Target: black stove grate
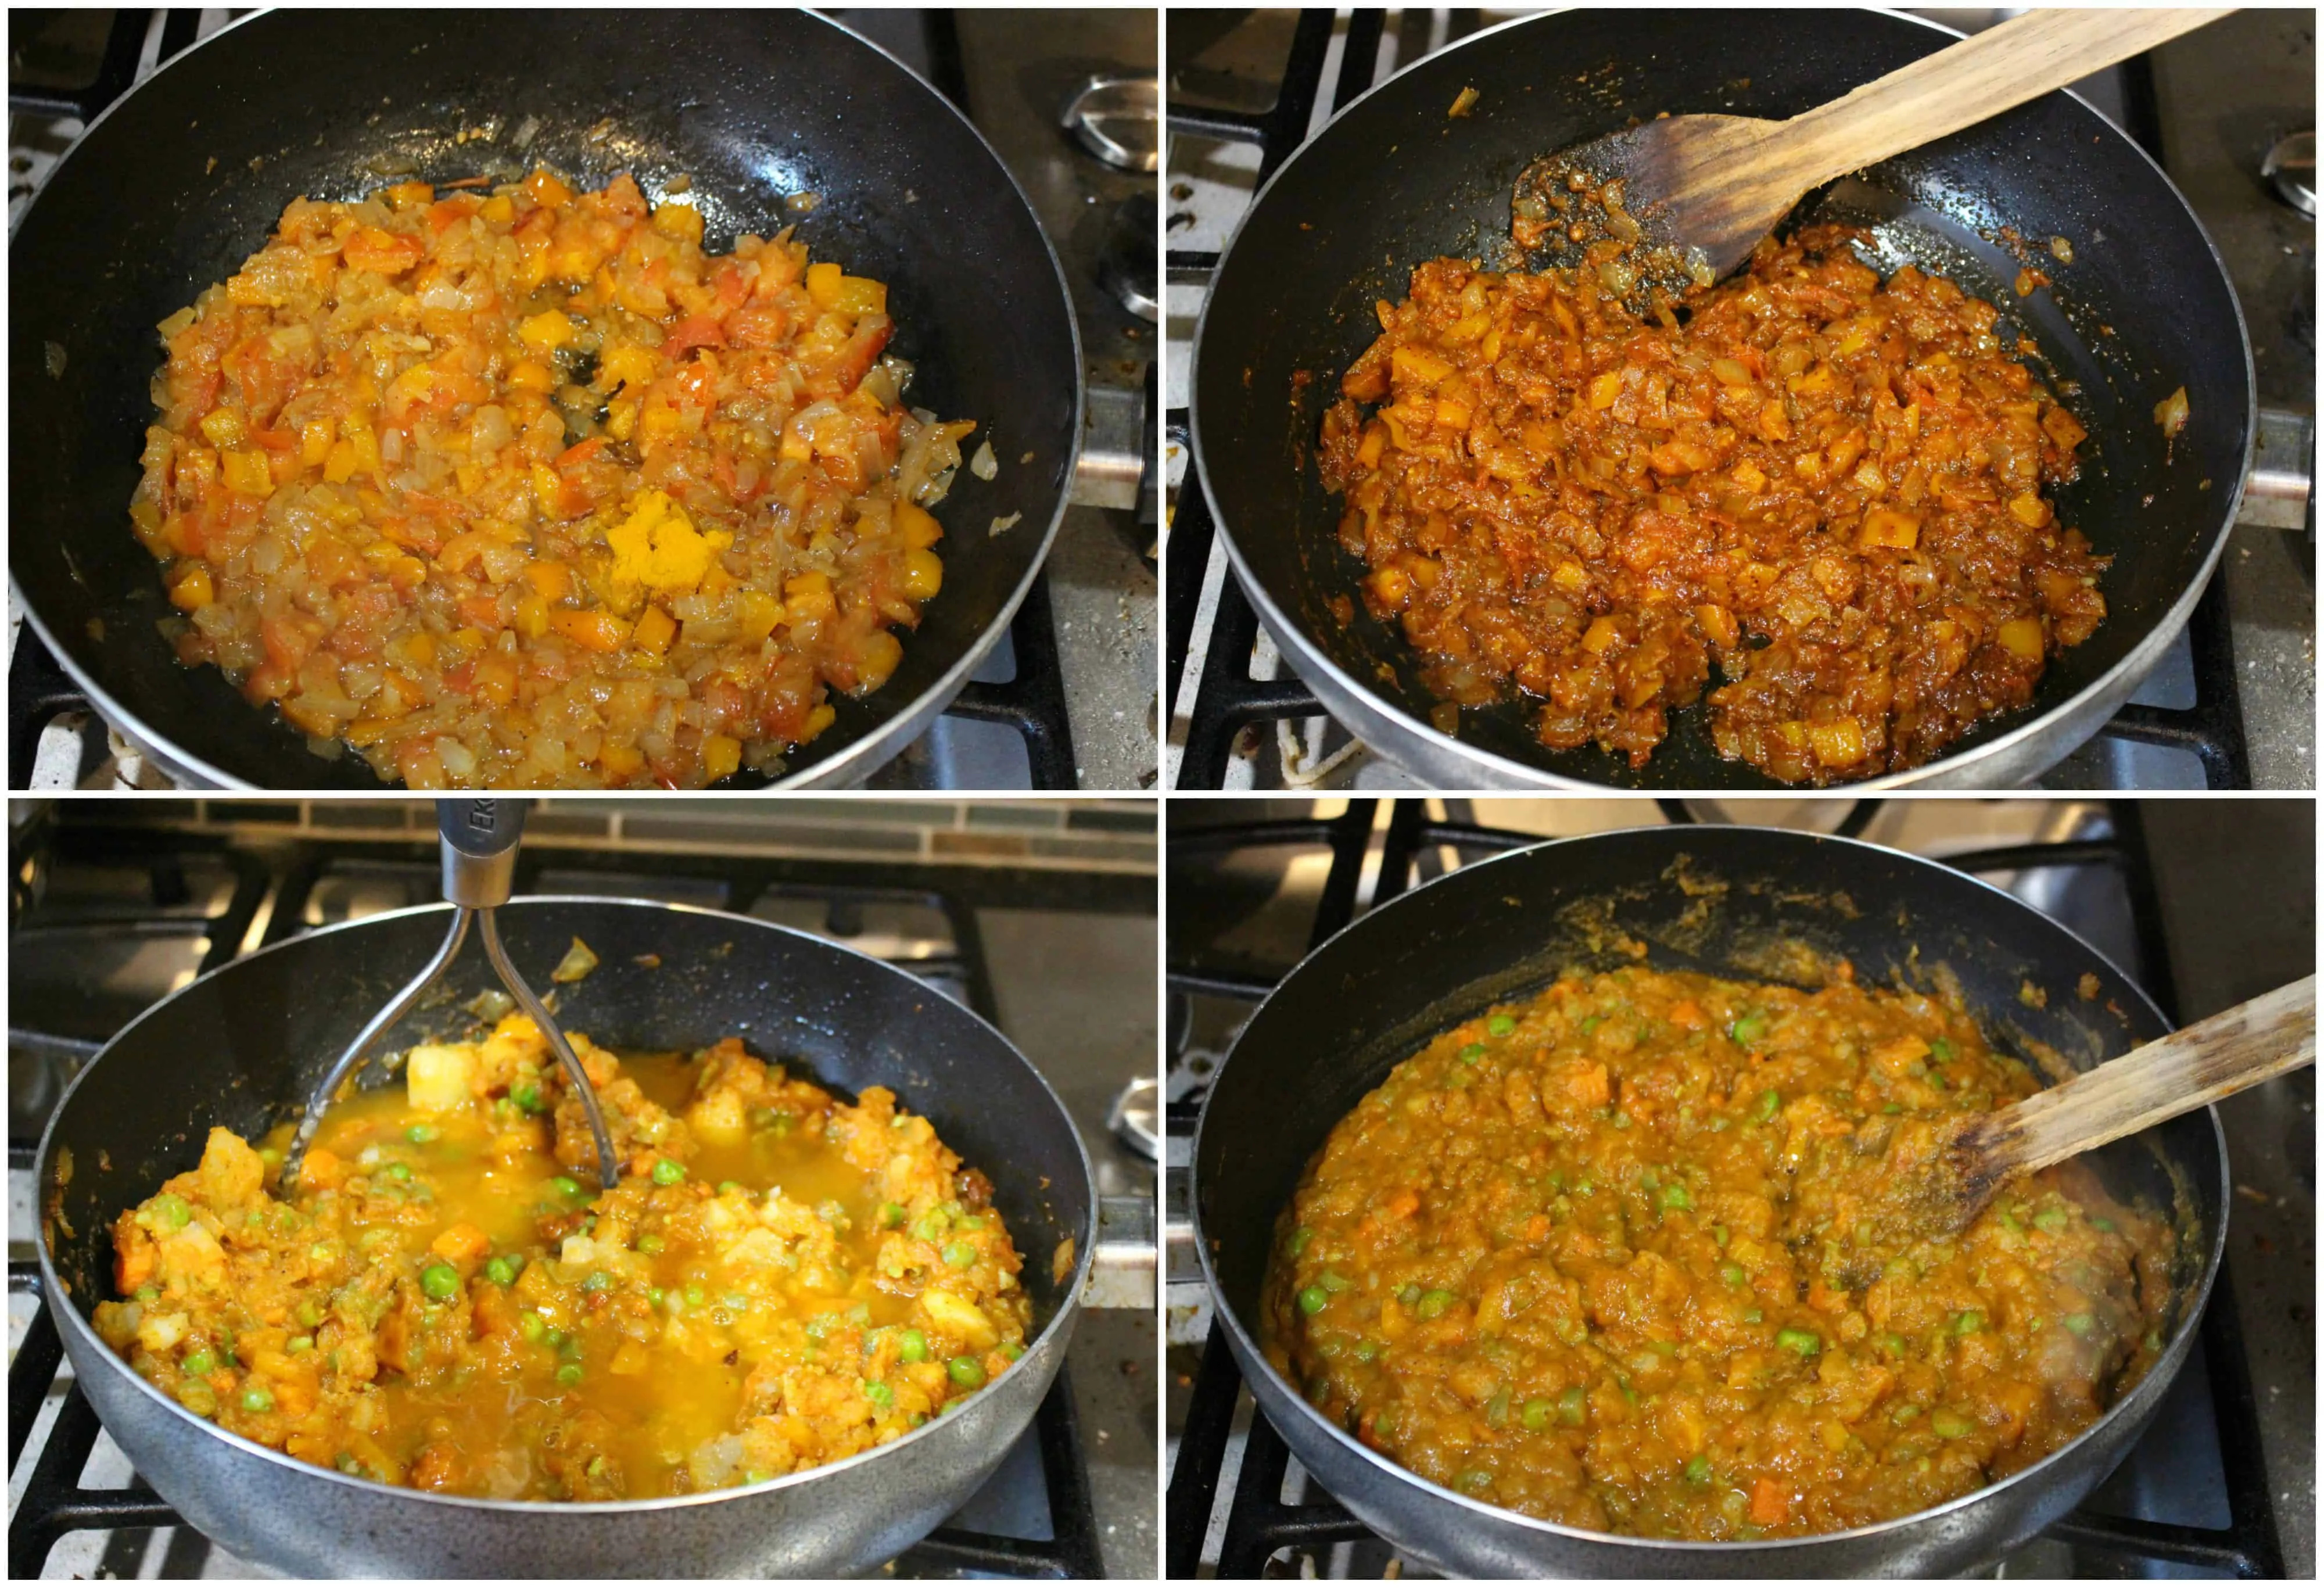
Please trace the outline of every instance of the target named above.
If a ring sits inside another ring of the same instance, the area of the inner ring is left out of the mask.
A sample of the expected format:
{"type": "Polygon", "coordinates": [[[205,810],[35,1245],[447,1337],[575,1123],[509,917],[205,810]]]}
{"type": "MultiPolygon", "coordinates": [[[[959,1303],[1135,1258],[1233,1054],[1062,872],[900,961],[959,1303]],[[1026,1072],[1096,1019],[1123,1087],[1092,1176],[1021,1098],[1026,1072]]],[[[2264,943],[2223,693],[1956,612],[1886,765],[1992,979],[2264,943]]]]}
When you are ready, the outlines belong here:
{"type": "MultiPolygon", "coordinates": [[[[2283,1575],[2280,1530],[2262,1456],[2257,1411],[2231,1281],[2224,1257],[2200,1329],[2230,1519],[2226,1528],[2158,1522],[2078,1509],[2043,1534],[2071,1548],[2124,1560],[2258,1579],[2283,1575]]],[[[1284,1551],[1320,1553],[1337,1544],[1374,1539],[1371,1529],[1328,1496],[1291,1503],[1281,1498],[1290,1452],[1266,1417],[1252,1408],[1236,1490],[1229,1501],[1216,1574],[1222,1579],[1300,1574],[1269,1568],[1284,1551]]],[[[1166,1525],[1167,1576],[1194,1578],[1219,1504],[1222,1474],[1243,1383],[1222,1330],[1213,1326],[1187,1406],[1171,1479],[1166,1525]]],[[[1948,856],[1943,863],[1966,872],[1987,873],[2048,866],[2111,865],[2119,871],[2130,903],[2144,984],[2168,1018],[2177,1020],[2168,949],[2144,833],[2135,802],[2111,804],[2108,836],[2067,842],[2017,845],[1948,856]]],[[[1173,836],[1173,849],[1215,851],[1272,845],[1321,847],[1333,856],[1309,943],[1317,947],[1354,919],[1360,881],[1369,861],[1377,801],[1357,799],[1340,817],[1208,827],[1173,836]]],[[[1424,800],[1395,800],[1381,844],[1372,905],[1388,902],[1412,883],[1418,857],[1434,846],[1497,853],[1539,844],[1542,836],[1429,817],[1424,800]]],[[[1274,984],[1263,979],[1225,978],[1173,966],[1167,977],[1174,991],[1263,999],[1274,984]]],[[[1858,801],[1840,830],[1851,836],[1868,826],[1880,802],[1858,801]]],[[[1170,1131],[1191,1137],[1196,1103],[1174,1104],[1170,1131]]],[[[1682,801],[1658,802],[1674,824],[1694,819],[1682,801]]]]}
{"type": "MultiPolygon", "coordinates": [[[[1071,791],[1080,786],[1047,572],[1035,578],[1009,628],[1014,675],[1004,682],[972,681],[945,709],[945,716],[1007,727],[1016,732],[1026,752],[1031,789],[1071,791]]],[[[68,713],[101,716],[34,631],[24,625],[16,636],[9,667],[7,753],[12,788],[28,789],[39,739],[48,725],[68,713]]],[[[87,125],[132,87],[152,12],[129,8],[115,14],[96,79],[84,88],[10,88],[11,111],[76,117],[87,125]]],[[[967,115],[971,114],[956,32],[948,11],[927,19],[933,84],[967,115]]],[[[194,42],[199,13],[173,7],[166,11],[157,50],[158,67],[194,42]]]]}
{"type": "MultiPolygon", "coordinates": [[[[978,1014],[998,1025],[998,1002],[977,918],[981,908],[1139,910],[1151,903],[1143,881],[1095,873],[921,865],[908,861],[871,862],[608,851],[539,845],[520,851],[514,891],[537,892],[544,872],[634,880],[641,872],[715,891],[720,908],[742,914],[770,900],[807,900],[825,904],[837,934],[872,905],[907,903],[939,910],[953,941],[949,951],[902,962],[901,968],[961,996],[978,1014]]],[[[293,842],[270,863],[219,836],[124,826],[65,826],[39,836],[43,864],[134,865],[149,873],[156,908],[179,901],[185,863],[196,857],[223,861],[235,876],[230,897],[212,918],[170,917],[168,929],[208,937],[204,972],[235,957],[270,891],[273,903],[260,941],[272,945],[304,931],[306,907],[320,884],[364,867],[408,867],[432,890],[436,855],[432,841],[293,842]]],[[[1095,1578],[1104,1573],[1085,1454],[1068,1374],[1062,1369],[1033,1424],[1052,1537],[1028,1539],[942,1526],[897,1558],[890,1570],[898,1576],[991,1575],[1052,1579],[1095,1578]]],[[[211,1546],[141,1480],[119,1490],[88,1490],[79,1482],[102,1427],[77,1383],[66,1391],[8,1526],[9,1578],[37,1579],[56,1543],[69,1533],[183,1527],[164,1569],[170,1576],[198,1576],[211,1546]]],[[[9,1288],[42,1302],[9,1369],[9,1467],[17,1469],[62,1362],[62,1343],[45,1301],[37,1261],[10,1261],[9,1288]]],[[[32,1169],[38,1143],[11,1136],[10,1168],[32,1169]]],[[[84,1058],[98,1045],[61,1042],[84,1058]]],[[[11,1029],[12,1047],[42,1037],[11,1029]]],[[[11,871],[21,871],[32,856],[14,854],[11,871]]],[[[40,907],[27,900],[15,917],[19,922],[40,907]]]]}
{"type": "MultiPolygon", "coordinates": [[[[1312,689],[1286,668],[1277,679],[1255,679],[1249,669],[1260,621],[1231,567],[1221,584],[1175,785],[1183,789],[1222,789],[1243,730],[1257,725],[1329,715],[1312,689]]],[[[2191,753],[2200,763],[2207,789],[2248,789],[2252,780],[2237,688],[2224,575],[2213,577],[2186,627],[2195,682],[2195,705],[2183,708],[2133,704],[2123,706],[2096,736],[2191,753]]],[[[1303,143],[1321,88],[1335,14],[1314,8],[1302,13],[1275,108],[1262,115],[1172,108],[1167,124],[1176,134],[1257,144],[1261,149],[1260,186],[1303,143]]],[[[1197,608],[1217,531],[1192,443],[1189,411],[1173,408],[1166,416],[1170,438],[1188,459],[1168,540],[1167,706],[1174,715],[1197,622],[1197,608]]],[[[1360,8],[1350,14],[1332,106],[1335,115],[1370,86],[1368,66],[1377,59],[1385,13],[1360,8]]],[[[2127,131],[2161,166],[2163,144],[2150,62],[2142,55],[2122,64],[2127,131]]],[[[1219,254],[1173,249],[1167,258],[1173,283],[1205,284],[1218,267],[1219,254]]]]}

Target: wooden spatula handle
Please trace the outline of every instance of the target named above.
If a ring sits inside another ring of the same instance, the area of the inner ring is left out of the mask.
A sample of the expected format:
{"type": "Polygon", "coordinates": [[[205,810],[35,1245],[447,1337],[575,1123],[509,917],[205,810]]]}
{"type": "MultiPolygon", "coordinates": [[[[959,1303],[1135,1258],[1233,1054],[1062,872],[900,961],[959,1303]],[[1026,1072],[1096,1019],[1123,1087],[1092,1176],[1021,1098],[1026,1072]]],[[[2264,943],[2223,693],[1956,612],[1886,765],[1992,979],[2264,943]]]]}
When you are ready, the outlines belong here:
{"type": "Polygon", "coordinates": [[[2315,979],[2312,975],[2199,1022],[1989,1116],[1979,1134],[1979,1156],[1994,1171],[1994,1181],[2054,1164],[2315,1061],[2315,979]]]}
{"type": "Polygon", "coordinates": [[[1784,184],[1795,194],[1976,124],[2229,14],[2217,9],[2039,9],[2021,14],[1780,125],[1753,152],[1755,162],[1777,159],[1799,179],[1784,184]]]}

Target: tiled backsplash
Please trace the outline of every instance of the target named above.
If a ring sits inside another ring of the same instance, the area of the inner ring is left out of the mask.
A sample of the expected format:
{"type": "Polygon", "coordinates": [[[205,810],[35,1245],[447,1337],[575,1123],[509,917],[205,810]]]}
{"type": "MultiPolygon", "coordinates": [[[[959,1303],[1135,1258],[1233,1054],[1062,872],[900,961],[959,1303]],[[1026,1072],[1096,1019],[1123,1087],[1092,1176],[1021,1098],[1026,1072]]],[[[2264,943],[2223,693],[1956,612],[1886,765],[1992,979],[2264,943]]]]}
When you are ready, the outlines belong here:
{"type": "MultiPolygon", "coordinates": [[[[1156,803],[1149,799],[824,798],[647,799],[540,799],[527,821],[527,844],[545,847],[566,844],[646,851],[715,851],[761,854],[857,855],[878,860],[1153,872],[1157,864],[1156,803]]],[[[364,839],[433,830],[433,802],[420,799],[295,799],[254,798],[76,801],[69,818],[83,825],[116,824],[217,832],[261,830],[308,840],[364,839]]]]}

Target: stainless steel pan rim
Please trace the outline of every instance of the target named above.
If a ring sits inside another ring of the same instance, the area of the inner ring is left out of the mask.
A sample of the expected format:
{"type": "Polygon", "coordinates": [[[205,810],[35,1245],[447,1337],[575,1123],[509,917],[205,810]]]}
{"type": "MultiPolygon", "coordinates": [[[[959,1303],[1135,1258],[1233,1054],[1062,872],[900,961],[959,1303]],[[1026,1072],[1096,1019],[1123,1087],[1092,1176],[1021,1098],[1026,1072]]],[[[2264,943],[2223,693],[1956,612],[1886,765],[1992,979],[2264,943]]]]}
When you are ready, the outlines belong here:
{"type": "MultiPolygon", "coordinates": [[[[944,1419],[937,1417],[886,1445],[753,1484],[656,1499],[616,1501],[522,1501],[466,1497],[380,1483],[301,1461],[199,1417],[134,1371],[95,1332],[77,1306],[66,1302],[67,1289],[53,1267],[48,1242],[39,1241],[42,1279],[51,1315],[74,1343],[113,1365],[138,1391],[174,1415],[246,1454],[295,1472],[303,1479],[322,1479],[354,1489],[456,1510],[549,1515],[618,1515],[670,1510],[776,1491],[870,1463],[936,1433],[944,1419]]],[[[75,1094],[124,1035],[167,1011],[185,992],[229,969],[320,937],[383,921],[450,910],[451,905],[439,903],[410,907],[315,928],[240,956],[202,975],[139,1014],[82,1067],[53,1109],[36,1157],[35,1196],[42,1196],[51,1177],[51,1136],[75,1094]]],[[[726,919],[751,929],[779,932],[906,976],[909,975],[877,957],[776,923],[692,905],[581,895],[546,894],[521,896],[505,908],[520,910],[531,904],[669,911],[726,919]]],[[[1076,1265],[1052,1317],[1026,1347],[1028,1360],[1073,1331],[1096,1246],[1094,1176],[1077,1128],[1072,1133],[1084,1181],[1092,1186],[1090,1226],[1077,1242],[1076,1265]]],[[[1027,1060],[1027,1066],[1063,1118],[1072,1117],[1045,1076],[1027,1060]]],[[[971,1008],[955,1006],[1001,1041],[1009,1040],[971,1008]]]]}
{"type": "MultiPolygon", "coordinates": [[[[2060,89],[2104,125],[2161,179],[2207,248],[2234,312],[2244,372],[2246,461],[2230,494],[2222,528],[2194,576],[2156,623],[2111,668],[2072,697],[1997,736],[1909,770],[1828,788],[1832,795],[1912,788],[2018,787],[2051,768],[2089,739],[2131,697],[2180,634],[2215,574],[2246,493],[2258,403],[2247,321],[2218,248],[2176,185],[2144,149],[2070,90],[2060,89]]],[[[1190,413],[1190,439],[1207,505],[1240,584],[1277,646],[1329,710],[1360,740],[1450,789],[1466,787],[1596,790],[1625,785],[1565,776],[1469,745],[1385,702],[1328,655],[1277,603],[1243,559],[1235,525],[1211,485],[1201,406],[1196,399],[1190,413]]],[[[1297,148],[1259,187],[1221,253],[1213,279],[1226,269],[1245,228],[1290,168],[1331,129],[1330,123],[1297,148]]],[[[1557,14],[1554,9],[1486,28],[1426,59],[1433,60],[1557,14]]],[[[1198,395],[1211,298],[1207,293],[1196,324],[1186,390],[1198,395]]],[[[1956,40],[1961,30],[1892,8],[1867,7],[1956,40]]],[[[1371,87],[1333,115],[1334,123],[1387,88],[1393,77],[1371,87]]],[[[1766,780],[1770,790],[1792,787],[1766,780]]]]}
{"type": "MultiPolygon", "coordinates": [[[[844,788],[859,784],[918,736],[955,699],[1003,637],[1043,568],[1069,508],[1086,426],[1086,380],[1084,349],[1069,284],[1053,244],[1017,177],[973,123],[886,48],[814,11],[806,14],[882,59],[945,108],[965,135],[983,149],[1031,222],[1051,269],[1073,353],[1074,414],[1056,502],[1028,568],[981,634],[952,666],[908,706],[837,752],[767,785],[773,788],[844,788]]],[[[28,621],[59,666],[109,723],[180,782],[208,790],[263,789],[184,752],[97,685],[42,621],[11,574],[11,605],[28,621]]],[[[161,70],[217,39],[278,9],[270,7],[251,12],[178,53],[161,70]]],[[[60,171],[103,122],[134,96],[134,87],[99,114],[57,163],[60,171]]],[[[11,239],[39,200],[37,194],[10,226],[11,239]]],[[[382,778],[383,787],[402,788],[402,782],[382,778]]]]}
{"type": "MultiPolygon", "coordinates": [[[[2034,1480],[2074,1455],[2092,1436],[2127,1417],[2140,1423],[2149,1417],[2189,1356],[2224,1254],[2232,1181],[2224,1131],[2216,1106],[2205,1107],[2218,1158],[2221,1214],[2188,1305],[2165,1350],[2144,1376],[2086,1429],[2043,1460],[1937,1507],[1848,1530],[1753,1541],[1695,1541],[1636,1537],[1568,1527],[1493,1505],[1435,1483],[1362,1444],[1319,1411],[1273,1367],[1226,1296],[1215,1267],[1199,1185],[1194,1186],[1194,1247],[1213,1306],[1214,1326],[1225,1329],[1231,1352],[1261,1408],[1279,1424],[1286,1413],[1301,1420],[1308,1440],[1321,1436],[1388,1483],[1416,1485],[1433,1500],[1449,1500],[1499,1528],[1517,1527],[1543,1536],[1609,1549],[1643,1549],[1669,1556],[1674,1566],[1699,1552],[1715,1559],[1764,1551],[1794,1551],[1874,1537],[1905,1526],[1947,1517],[2034,1480]]],[[[1411,889],[1403,899],[1508,860],[1569,845],[1668,831],[1668,827],[1631,827],[1552,839],[1475,862],[1411,889]]],[[[1983,880],[1930,859],[1858,839],[1778,828],[1720,828],[1789,833],[1822,843],[1878,852],[1960,878],[2024,910],[2033,908],[1983,880]]],[[[2080,950],[2134,988],[2139,984],[2078,933],[2044,916],[2080,950]]],[[[1282,988],[1314,959],[1371,917],[1362,915],[1314,947],[1276,988],[1282,988]]],[[[1191,1146],[1194,1173],[1201,1172],[1203,1135],[1210,1122],[1216,1087],[1206,1096],[1191,1146]]],[[[1360,1497],[1334,1494],[1360,1516],[1370,1509],[1360,1497]]],[[[1273,992],[1254,1009],[1253,1021],[1275,996],[1273,992]]],[[[1221,1066],[1222,1075],[1236,1056],[1231,1048],[1221,1066]]]]}

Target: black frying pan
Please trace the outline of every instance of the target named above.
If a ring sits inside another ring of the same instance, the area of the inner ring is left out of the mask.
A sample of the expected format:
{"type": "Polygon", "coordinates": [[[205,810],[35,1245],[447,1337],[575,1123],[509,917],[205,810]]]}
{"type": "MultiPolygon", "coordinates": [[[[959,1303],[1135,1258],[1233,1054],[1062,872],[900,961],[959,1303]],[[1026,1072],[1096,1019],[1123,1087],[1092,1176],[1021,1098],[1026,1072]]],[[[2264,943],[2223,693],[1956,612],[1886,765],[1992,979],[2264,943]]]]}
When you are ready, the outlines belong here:
{"type": "Polygon", "coordinates": [[[1542,1522],[1430,1483],[1362,1445],[1314,1408],[1259,1353],[1259,1292],[1276,1220],[1330,1129],[1395,1066],[1443,1029],[1574,967],[1613,968],[1624,937],[1645,942],[1650,965],[1754,980],[1799,981],[1799,955],[1850,960],[1861,983],[1935,989],[1948,974],[1997,1048],[2027,1057],[2040,1043],[2083,1070],[2166,1032],[2169,1025],[2139,988],[2089,945],[2033,908],[1942,864],[1847,839],[1752,827],[1663,827],[1566,839],[1464,867],[1364,917],[1308,956],[1259,1008],[1216,1075],[1197,1131],[1193,1169],[1196,1242],[1219,1320],[1253,1394],[1306,1471],[1399,1549],[1462,1574],[1517,1577],[1944,1575],[1995,1561],[2065,1513],[2112,1469],[2152,1416],[2189,1351],[2224,1247],[2227,1182],[2224,1141],[2213,1110],[2186,1114],[2085,1158],[2118,1199],[2152,1205],[2180,1226],[2165,1349],[2153,1369],[2073,1443],[1992,1486],[1928,1512],[1847,1532],[1749,1544],[1702,1544],[1615,1537],[1542,1522]],[[2038,1008],[2019,996],[2027,982],[2048,996],[2038,1008]],[[2096,996],[2080,996],[2083,975],[2096,977],[2096,996]]]}
{"type": "Polygon", "coordinates": [[[881,51],[805,11],[268,11],[189,51],[100,117],[59,166],[10,246],[11,572],[34,625],[104,713],[192,782],[300,788],[378,788],[360,757],[318,760],[273,713],[251,708],[215,669],[185,669],[154,628],[168,610],[156,564],[132,535],[126,515],[161,352],[153,327],[259,248],[291,198],[350,199],[405,174],[438,182],[543,163],[589,188],[627,171],[652,198],[671,177],[690,175],[711,250],[794,223],[817,255],[890,283],[896,353],[918,365],[908,401],[949,418],[973,417],[1004,466],[991,484],[962,472],[945,505],[945,582],[888,685],[863,700],[836,699],[836,725],[789,759],[800,781],[858,780],[926,725],[997,640],[1037,570],[1065,503],[1078,442],[1080,363],[1076,331],[1055,255],[1005,167],[954,107],[881,51]],[[812,213],[793,214],[782,200],[802,191],[821,197],[812,213]],[[459,143],[459,132],[491,123],[497,136],[459,143]],[[986,526],[1014,512],[1022,521],[997,537],[986,526]]]}
{"type": "MultiPolygon", "coordinates": [[[[1673,732],[1642,770],[1592,746],[1557,753],[1535,741],[1528,705],[1462,711],[1457,740],[1428,725],[1431,695],[1400,632],[1363,613],[1343,629],[1328,608],[1365,570],[1335,540],[1342,503],[1324,491],[1314,463],[1318,427],[1342,372],[1378,333],[1373,302],[1406,297],[1412,265],[1439,254],[1474,256],[1508,231],[1513,179],[1534,158],[1664,112],[1789,117],[1951,42],[1946,29],[1900,15],[1860,11],[1563,11],[1494,29],[1425,60],[1353,104],[1280,169],[1247,215],[1211,285],[1192,371],[1193,425],[1202,478],[1245,587],[1294,666],[1354,731],[1442,787],[1580,784],[1670,789],[1774,787],[1757,769],[1718,757],[1698,708],[1674,714],[1673,732]],[[1465,118],[1447,117],[1456,94],[1473,86],[1480,97],[1465,118]]],[[[2071,751],[2126,700],[2185,623],[2233,524],[2255,421],[2253,374],[2240,310],[2222,263],[2178,192],[2137,145],[2075,97],[2055,94],[1812,195],[1794,220],[1849,219],[1875,226],[1884,271],[1914,261],[2002,307],[2004,326],[2033,336],[2090,432],[2080,481],[2058,494],[2061,516],[2116,559],[2103,584],[2111,614],[2090,640],[2052,661],[2032,706],[1969,734],[1936,762],[1896,780],[2011,787],[2071,751]],[[2006,225],[2022,233],[2057,286],[2021,300],[2012,289],[2019,258],[1994,239],[2006,225]],[[2183,383],[2192,417],[2168,456],[2152,409],[2183,383]],[[2053,235],[2071,240],[2076,263],[2061,265],[2041,246],[2053,235]]]]}
{"type": "MultiPolygon", "coordinates": [[[[694,1576],[841,1576],[866,1572],[918,1538],[971,1495],[1025,1430],[1064,1361],[1095,1242],[1094,1181],[1074,1126],[1052,1088],[1003,1036],[926,983],[877,960],[781,927],[717,912],[616,899],[519,899],[497,912],[511,957],[537,986],[578,935],[601,956],[589,976],[557,988],[559,1020],[613,1048],[690,1050],[730,1036],[846,1096],[882,1084],[993,1184],[993,1200],[1019,1248],[1035,1327],[1025,1355],[977,1396],[891,1445],[762,1484],[665,1499],[584,1505],[475,1500],[381,1485],[289,1458],[200,1420],[139,1378],[92,1331],[90,1310],[112,1296],[112,1219],[197,1162],[212,1125],[254,1138],[292,1113],[364,1020],[423,965],[445,932],[448,906],[424,907],[312,932],[241,958],[188,986],[126,1026],[78,1078],[49,1122],[39,1159],[43,1281],[78,1381],[140,1473],[194,1526],[234,1552],[299,1576],[451,1577],[656,1575],[680,1565],[694,1576]]],[[[496,982],[472,944],[433,998],[385,1035],[380,1052],[465,1034],[476,1023],[461,1006],[496,982]]],[[[373,1085],[401,1083],[374,1064],[361,1077],[373,1085]]]]}

